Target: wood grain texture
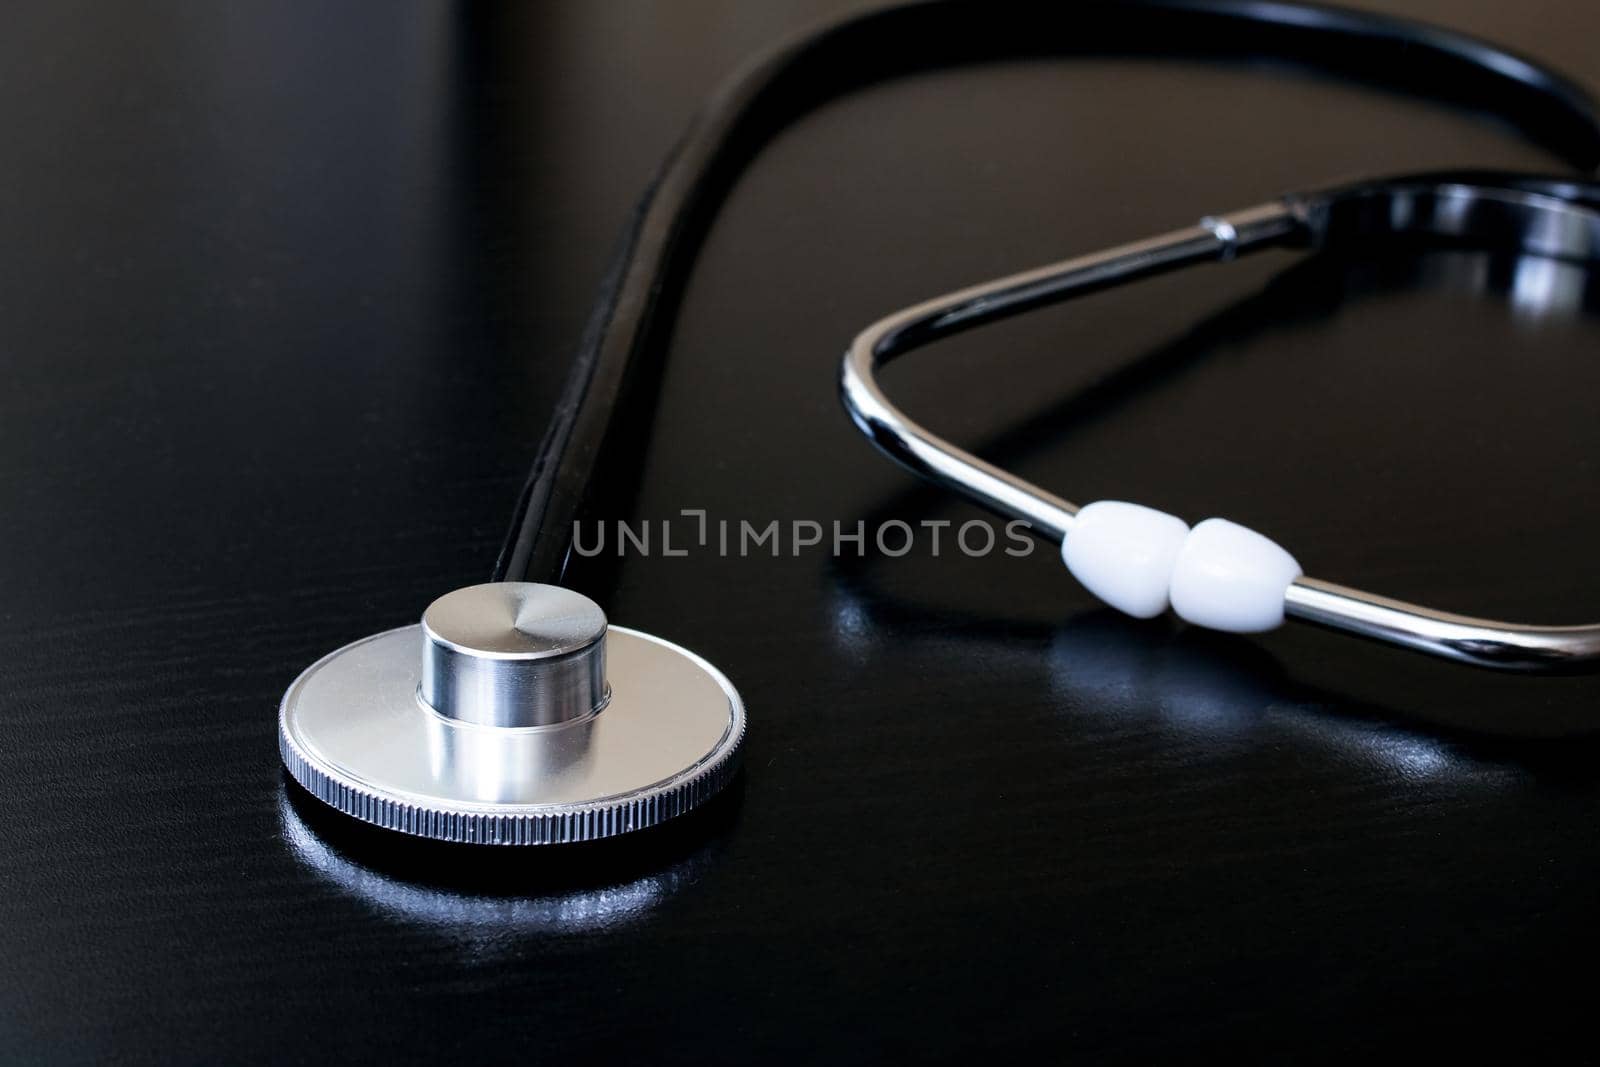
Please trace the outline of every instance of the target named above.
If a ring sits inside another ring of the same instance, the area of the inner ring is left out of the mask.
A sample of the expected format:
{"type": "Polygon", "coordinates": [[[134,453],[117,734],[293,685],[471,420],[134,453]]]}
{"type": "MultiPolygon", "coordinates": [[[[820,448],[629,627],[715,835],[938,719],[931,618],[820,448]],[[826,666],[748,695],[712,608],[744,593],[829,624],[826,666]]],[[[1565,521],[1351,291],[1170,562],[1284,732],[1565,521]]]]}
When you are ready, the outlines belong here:
{"type": "MultiPolygon", "coordinates": [[[[322,812],[284,781],[273,746],[276,700],[298,671],[332,646],[413,619],[437,593],[486,575],[617,226],[697,100],[745,54],[848,2],[781,5],[567,3],[458,12],[441,5],[13,5],[0,32],[0,532],[0,1058],[18,1062],[548,1061],[955,1058],[977,1051],[1117,1060],[1217,1053],[1318,1060],[1418,1047],[1477,1059],[1501,1044],[1536,1051],[1582,1031],[1596,946],[1596,679],[1518,680],[1453,668],[1304,629],[1238,640],[1110,618],[1048,556],[597,558],[572,575],[614,618],[699,650],[734,678],[751,710],[747,771],[732,793],[698,816],[633,841],[517,856],[392,840],[322,812]]],[[[1573,622],[1595,615],[1600,304],[1593,279],[1471,252],[1428,252],[1367,262],[1308,263],[1286,256],[1186,274],[963,337],[891,372],[890,388],[929,423],[1076,500],[1123,496],[1194,518],[1221,513],[1271,532],[1315,574],[1466,611],[1573,622]]],[[[674,332],[660,405],[602,502],[605,516],[658,521],[695,507],[727,520],[965,521],[976,514],[913,483],[855,436],[833,397],[833,364],[851,334],[886,310],[958,285],[1146,234],[1328,178],[1447,165],[1553,166],[1504,130],[1409,101],[1283,71],[1093,60],[1000,64],[896,81],[830,104],[775,141],[752,166],[710,233],[674,332]]],[[[1417,3],[1405,9],[1492,34],[1600,85],[1591,7],[1417,3]]]]}

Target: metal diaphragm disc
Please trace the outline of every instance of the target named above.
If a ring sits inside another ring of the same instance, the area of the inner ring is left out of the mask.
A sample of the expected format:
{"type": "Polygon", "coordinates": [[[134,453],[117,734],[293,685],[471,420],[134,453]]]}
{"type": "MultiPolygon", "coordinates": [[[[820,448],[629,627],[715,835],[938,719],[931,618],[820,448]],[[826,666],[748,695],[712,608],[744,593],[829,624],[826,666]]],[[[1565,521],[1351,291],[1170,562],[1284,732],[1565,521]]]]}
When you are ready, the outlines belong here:
{"type": "Polygon", "coordinates": [[[412,625],[356,641],[312,664],[288,689],[279,708],[280,752],[290,775],[317,798],[348,815],[392,830],[447,841],[516,845],[554,844],[603,838],[653,825],[696,807],[721,789],[735,769],[745,730],[744,706],[728,679],[697,655],[656,637],[613,625],[606,632],[606,650],[610,700],[598,711],[569,721],[526,727],[494,726],[445,717],[418,698],[423,627],[412,625]]]}

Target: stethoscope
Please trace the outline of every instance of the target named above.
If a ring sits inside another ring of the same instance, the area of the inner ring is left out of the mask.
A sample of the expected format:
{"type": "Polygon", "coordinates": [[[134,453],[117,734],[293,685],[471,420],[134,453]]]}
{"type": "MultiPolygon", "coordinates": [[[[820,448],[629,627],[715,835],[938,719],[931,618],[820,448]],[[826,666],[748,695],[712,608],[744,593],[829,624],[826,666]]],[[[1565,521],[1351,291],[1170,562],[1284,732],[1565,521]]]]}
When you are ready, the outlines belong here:
{"type": "MultiPolygon", "coordinates": [[[[819,99],[900,70],[1019,52],[1124,50],[1283,57],[1407,86],[1503,115],[1589,176],[1600,161],[1600,118],[1584,90],[1545,68],[1468,36],[1381,16],[1282,2],[1167,0],[1073,7],[938,0],[873,13],[825,28],[752,68],[713,100],[675,152],[632,219],[537,457],[491,580],[435,599],[418,622],[345,645],[303,671],[280,703],[280,752],[288,773],[315,798],[356,819],[405,834],[456,842],[525,845],[588,841],[653,826],[701,805],[734,776],[745,735],[745,706],[731,681],[701,657],[660,637],[610,624],[597,603],[559,584],[594,473],[619,440],[618,419],[672,310],[700,232],[739,170],[774,128],[819,99]]],[[[1529,626],[1454,615],[1306,577],[1292,554],[1261,534],[1219,517],[1195,524],[1124,500],[1076,506],[963,450],[915,423],[888,400],[876,377],[882,364],[957,331],[1163,272],[1274,248],[1319,249],[1419,235],[1585,264],[1600,258],[1600,186],[1584,181],[1465,171],[1368,180],[1207,217],[1195,226],[970,287],[891,314],[860,333],[845,355],[838,384],[846,411],[873,444],[911,470],[1060,545],[1066,568],[1106,604],[1141,619],[1171,610],[1194,626],[1259,633],[1295,619],[1478,666],[1519,671],[1581,670],[1600,664],[1600,625],[1529,626]]]]}

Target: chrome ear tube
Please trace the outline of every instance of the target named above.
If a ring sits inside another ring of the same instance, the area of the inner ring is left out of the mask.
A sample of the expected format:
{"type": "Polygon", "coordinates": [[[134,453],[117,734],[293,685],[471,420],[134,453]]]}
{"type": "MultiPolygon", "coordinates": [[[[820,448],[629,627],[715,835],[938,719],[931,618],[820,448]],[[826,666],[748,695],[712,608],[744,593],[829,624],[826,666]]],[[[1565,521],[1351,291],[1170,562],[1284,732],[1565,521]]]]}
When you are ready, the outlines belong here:
{"type": "Polygon", "coordinates": [[[1510,174],[1446,173],[1391,178],[1289,197],[1200,221],[1191,227],[972,286],[890,314],[858,334],[843,360],[839,380],[842,403],[855,425],[878,449],[913,472],[1007,518],[1026,521],[1036,535],[1062,547],[1064,563],[1091,592],[1128,614],[1147,618],[1170,608],[1191,624],[1234,632],[1268,631],[1290,618],[1476,666],[1523,672],[1589,671],[1600,668],[1600,623],[1552,626],[1505,622],[1454,614],[1307,577],[1295,559],[1263,536],[1224,519],[1210,517],[1194,526],[1150,508],[1118,500],[1077,505],[982,460],[916,423],[890,401],[877,379],[880,366],[955,332],[1153,275],[1275,247],[1322,247],[1402,235],[1460,242],[1586,264],[1600,263],[1600,184],[1510,174]]]}
{"type": "Polygon", "coordinates": [[[745,732],[744,706],[731,682],[705,660],[661,638],[609,624],[600,608],[589,598],[555,585],[502,581],[459,589],[430,604],[420,623],[374,635],[341,648],[312,665],[289,687],[279,708],[279,749],[289,774],[319,800],[359,820],[403,833],[446,841],[506,845],[542,845],[592,840],[648,828],[696,807],[719,791],[735,772],[745,732]]]}

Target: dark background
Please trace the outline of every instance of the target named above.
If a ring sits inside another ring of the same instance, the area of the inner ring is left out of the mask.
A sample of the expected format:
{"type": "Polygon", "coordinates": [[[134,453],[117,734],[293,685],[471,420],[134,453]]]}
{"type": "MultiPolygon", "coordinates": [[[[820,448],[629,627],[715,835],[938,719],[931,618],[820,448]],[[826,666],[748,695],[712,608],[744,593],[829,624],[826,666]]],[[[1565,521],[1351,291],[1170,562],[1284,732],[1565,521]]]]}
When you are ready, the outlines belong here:
{"type": "MultiPolygon", "coordinates": [[[[1043,549],[1027,559],[629,558],[579,567],[570,579],[622,622],[683,642],[726,670],[750,706],[747,771],[729,796],[673,828],[606,845],[512,855],[392,839],[318,810],[283,779],[275,750],[275,703],[298,671],[333,646],[413,619],[440,592],[485,578],[614,239],[635,196],[705,93],[752,53],[851,2],[569,2],[525,6],[25,3],[0,18],[0,1057],[52,1061],[510,1061],[956,1058],[977,1048],[1122,1057],[1217,1052],[1321,1058],[1416,1048],[1475,1057],[1504,1042],[1547,1054],[1587,1029],[1596,948],[1596,680],[1499,678],[1299,627],[1258,639],[1215,638],[1102,613],[1043,549]]],[[[1281,255],[1183,274],[960,338],[892,371],[895,394],[931,424],[1078,501],[1126,497],[1194,518],[1222,513],[1277,536],[1313,574],[1462,611],[1554,622],[1595,615],[1600,299],[1583,273],[1460,250],[1335,265],[1281,255]]],[[[755,161],[710,232],[673,335],[660,406],[629,471],[607,474],[604,515],[658,519],[699,507],[718,519],[968,519],[977,513],[916,485],[858,438],[836,405],[834,363],[851,334],[887,310],[962,284],[1148,234],[1331,178],[1457,164],[1560,169],[1505,128],[1414,101],[1278,68],[1108,59],[1004,63],[905,78],[833,102],[794,125],[755,161]]],[[[1600,84],[1593,5],[1415,0],[1385,6],[1488,34],[1600,84]]]]}

